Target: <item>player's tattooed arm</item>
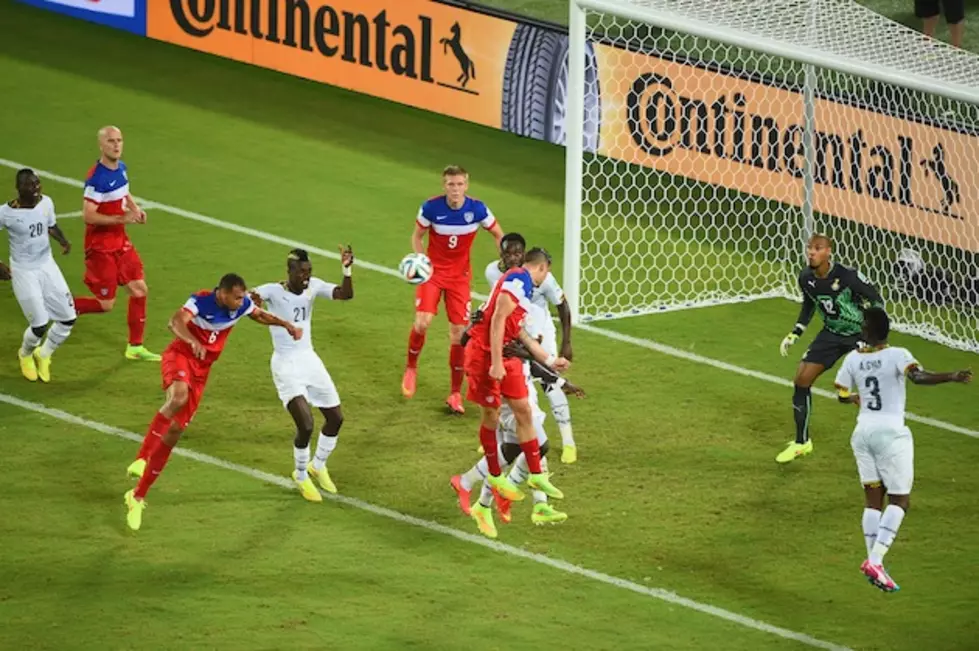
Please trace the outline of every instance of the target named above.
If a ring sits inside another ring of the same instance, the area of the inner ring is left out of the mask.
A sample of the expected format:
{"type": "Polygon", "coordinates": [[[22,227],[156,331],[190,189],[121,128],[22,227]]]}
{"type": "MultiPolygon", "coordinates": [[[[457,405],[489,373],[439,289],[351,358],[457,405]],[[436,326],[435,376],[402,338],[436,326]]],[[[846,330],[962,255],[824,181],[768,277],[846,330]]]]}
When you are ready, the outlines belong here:
{"type": "Polygon", "coordinates": [[[571,341],[572,321],[570,308],[566,300],[563,300],[557,307],[562,330],[561,356],[571,361],[573,356],[571,341]]]}
{"type": "Polygon", "coordinates": [[[260,308],[257,308],[248,315],[252,320],[258,323],[268,326],[276,326],[283,327],[290,335],[295,340],[299,340],[302,336],[303,330],[294,326],[293,324],[283,319],[260,308]]]}
{"type": "Polygon", "coordinates": [[[4,263],[0,262],[0,280],[4,281],[8,281],[12,278],[10,270],[4,263]]]}
{"type": "Polygon", "coordinates": [[[907,371],[907,376],[915,385],[934,385],[952,382],[961,383],[967,383],[971,382],[972,376],[972,370],[963,370],[945,373],[933,373],[929,372],[917,365],[912,365],[907,371]]]}
{"type": "Polygon", "coordinates": [[[59,225],[55,224],[48,229],[50,236],[54,239],[61,245],[64,255],[70,254],[71,249],[71,245],[61,230],[59,225]]]}
{"type": "Polygon", "coordinates": [[[351,245],[339,246],[343,271],[343,280],[341,285],[333,288],[332,300],[351,300],[354,296],[354,291],[352,283],[352,266],[354,262],[354,256],[351,245]]]}

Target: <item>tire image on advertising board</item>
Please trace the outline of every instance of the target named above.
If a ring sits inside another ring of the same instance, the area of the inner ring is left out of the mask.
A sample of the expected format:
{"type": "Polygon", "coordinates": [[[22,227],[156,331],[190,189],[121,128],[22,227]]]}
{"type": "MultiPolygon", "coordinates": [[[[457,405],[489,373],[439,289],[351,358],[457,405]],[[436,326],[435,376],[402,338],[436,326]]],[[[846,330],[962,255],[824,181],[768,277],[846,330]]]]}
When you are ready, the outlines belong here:
{"type": "MultiPolygon", "coordinates": [[[[567,34],[528,24],[517,24],[508,49],[503,79],[501,126],[504,130],[523,136],[562,145],[566,144],[566,121],[568,98],[569,56],[569,38],[567,34]]],[[[587,42],[586,49],[584,100],[584,149],[589,152],[598,152],[600,144],[601,92],[594,46],[587,42]]]]}

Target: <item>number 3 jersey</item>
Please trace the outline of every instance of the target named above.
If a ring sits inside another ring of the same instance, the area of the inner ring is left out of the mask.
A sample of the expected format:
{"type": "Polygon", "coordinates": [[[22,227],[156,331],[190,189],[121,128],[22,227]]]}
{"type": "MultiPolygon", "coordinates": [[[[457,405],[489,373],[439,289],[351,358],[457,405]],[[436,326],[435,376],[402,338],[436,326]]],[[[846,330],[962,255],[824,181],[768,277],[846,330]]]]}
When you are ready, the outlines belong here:
{"type": "Polygon", "coordinates": [[[20,208],[16,201],[0,205],[0,230],[8,230],[9,237],[10,266],[14,271],[36,269],[52,258],[48,230],[55,225],[55,208],[52,200],[46,196],[42,196],[39,202],[31,208],[20,208]]]}
{"type": "Polygon", "coordinates": [[[857,389],[861,401],[857,425],[878,425],[898,427],[904,427],[906,400],[906,381],[908,369],[920,365],[907,349],[899,347],[886,347],[878,349],[861,349],[847,354],[834,382],[837,387],[849,391],[857,389]]]}
{"type": "Polygon", "coordinates": [[[803,303],[798,321],[802,325],[808,325],[817,308],[823,318],[825,330],[841,336],[852,336],[861,334],[864,308],[872,306],[882,307],[883,302],[878,292],[863,275],[854,269],[834,262],[825,278],[817,277],[811,268],[805,268],[799,275],[799,286],[803,296],[803,303]]]}
{"type": "Polygon", "coordinates": [[[317,297],[332,300],[336,285],[314,277],[309,280],[307,288],[301,294],[295,294],[288,289],[284,283],[270,283],[262,285],[253,290],[263,301],[263,309],[302,329],[303,333],[299,340],[294,340],[283,327],[273,326],[269,328],[273,343],[274,354],[282,355],[306,351],[312,352],[311,335],[311,321],[314,301],[317,297]]]}

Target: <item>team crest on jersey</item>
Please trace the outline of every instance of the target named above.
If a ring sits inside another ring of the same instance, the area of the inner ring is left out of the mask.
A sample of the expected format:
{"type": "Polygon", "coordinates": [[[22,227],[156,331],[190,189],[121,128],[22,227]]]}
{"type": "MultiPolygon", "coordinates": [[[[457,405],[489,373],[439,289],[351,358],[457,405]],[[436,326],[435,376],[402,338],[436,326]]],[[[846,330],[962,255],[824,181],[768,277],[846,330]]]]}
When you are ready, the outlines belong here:
{"type": "Polygon", "coordinates": [[[110,291],[106,288],[102,288],[99,293],[103,296],[107,296],[109,292],[110,291]]]}
{"type": "Polygon", "coordinates": [[[470,211],[471,212],[465,212],[464,214],[464,218],[467,223],[472,223],[475,217],[474,213],[470,211]]]}
{"type": "Polygon", "coordinates": [[[831,288],[834,292],[839,290],[840,288],[840,282],[839,278],[835,278],[831,287],[831,288]]]}

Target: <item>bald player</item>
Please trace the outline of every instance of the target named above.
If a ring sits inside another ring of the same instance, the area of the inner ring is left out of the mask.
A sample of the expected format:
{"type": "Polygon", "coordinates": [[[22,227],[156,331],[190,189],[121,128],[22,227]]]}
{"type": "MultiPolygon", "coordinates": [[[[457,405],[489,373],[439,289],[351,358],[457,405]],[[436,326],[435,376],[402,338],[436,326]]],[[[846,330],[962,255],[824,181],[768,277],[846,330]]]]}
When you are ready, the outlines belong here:
{"type": "Polygon", "coordinates": [[[125,224],[145,224],[146,216],[131,194],[126,165],[121,160],[123,149],[123,134],[116,126],[106,126],[98,131],[98,140],[101,156],[88,173],[84,188],[83,217],[86,224],[84,282],[94,296],[75,297],[74,302],[78,315],[109,312],[114,308],[118,287],[124,287],[129,297],[127,315],[129,334],[125,357],[131,360],[160,361],[160,356],[149,351],[143,344],[146,318],[147,289],[142,262],[126,232],[125,224]]]}

